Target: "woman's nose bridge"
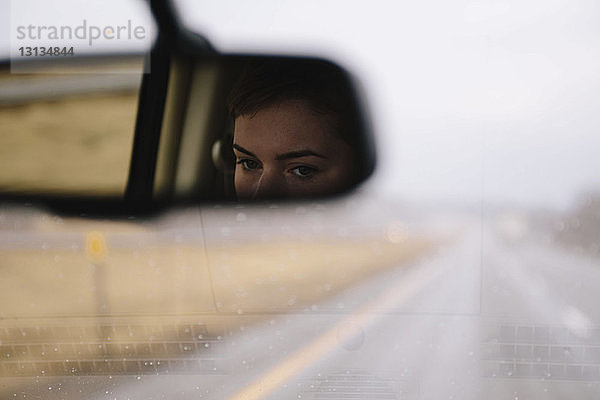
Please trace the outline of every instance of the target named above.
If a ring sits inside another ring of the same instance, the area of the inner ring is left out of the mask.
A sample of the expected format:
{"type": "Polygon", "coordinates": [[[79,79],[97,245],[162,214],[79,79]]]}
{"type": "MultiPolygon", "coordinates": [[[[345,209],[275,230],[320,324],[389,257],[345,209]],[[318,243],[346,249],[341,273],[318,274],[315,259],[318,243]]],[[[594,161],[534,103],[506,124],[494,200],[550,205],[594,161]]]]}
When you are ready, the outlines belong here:
{"type": "Polygon", "coordinates": [[[272,194],[279,193],[283,190],[285,184],[284,179],[283,173],[275,168],[271,168],[265,167],[262,172],[257,183],[255,191],[255,197],[259,197],[272,194]]]}

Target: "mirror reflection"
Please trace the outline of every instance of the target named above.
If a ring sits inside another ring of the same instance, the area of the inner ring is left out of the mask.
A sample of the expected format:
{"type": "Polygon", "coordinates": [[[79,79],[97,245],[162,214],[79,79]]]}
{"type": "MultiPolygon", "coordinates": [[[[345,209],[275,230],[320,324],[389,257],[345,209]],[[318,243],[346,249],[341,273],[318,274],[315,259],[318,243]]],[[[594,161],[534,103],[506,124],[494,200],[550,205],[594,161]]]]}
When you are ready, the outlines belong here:
{"type": "Polygon", "coordinates": [[[237,199],[244,200],[271,198],[298,198],[336,194],[345,191],[358,182],[360,174],[360,129],[354,115],[356,111],[347,82],[339,71],[331,66],[312,61],[268,59],[248,63],[232,89],[228,99],[228,109],[233,128],[232,147],[235,162],[234,173],[234,186],[237,199]]]}
{"type": "MultiPolygon", "coordinates": [[[[50,65],[40,63],[43,73],[12,73],[8,64],[0,64],[0,193],[55,195],[68,196],[99,196],[122,197],[125,191],[132,148],[141,78],[143,71],[143,57],[129,56],[87,60],[75,58],[55,67],[58,71],[48,72],[50,65]]],[[[33,72],[35,67],[28,66],[33,72]]]]}
{"type": "MultiPolygon", "coordinates": [[[[320,198],[342,194],[354,189],[370,175],[374,168],[374,152],[364,113],[351,76],[337,65],[319,59],[245,56],[221,56],[213,58],[199,58],[194,61],[188,78],[172,79],[170,84],[188,88],[186,111],[180,127],[173,123],[162,131],[161,142],[173,132],[181,133],[176,157],[174,177],[157,181],[163,185],[173,182],[175,196],[181,198],[193,193],[201,200],[233,201],[294,200],[320,198]],[[198,171],[192,180],[191,173],[198,171]]],[[[166,120],[176,120],[169,111],[177,101],[168,98],[166,120]]],[[[167,177],[162,172],[160,158],[157,175],[167,177]]]]}

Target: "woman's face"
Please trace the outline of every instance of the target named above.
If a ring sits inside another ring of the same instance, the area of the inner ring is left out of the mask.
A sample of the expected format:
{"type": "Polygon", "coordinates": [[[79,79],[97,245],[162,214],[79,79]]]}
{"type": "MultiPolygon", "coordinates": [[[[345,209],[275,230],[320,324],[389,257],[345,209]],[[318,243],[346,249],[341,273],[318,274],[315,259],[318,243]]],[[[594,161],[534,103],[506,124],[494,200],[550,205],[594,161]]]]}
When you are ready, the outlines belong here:
{"type": "Polygon", "coordinates": [[[239,200],[250,199],[286,197],[291,198],[333,194],[348,188],[353,179],[356,168],[351,147],[339,137],[334,116],[313,111],[304,100],[287,100],[262,109],[252,116],[239,116],[235,121],[233,148],[236,159],[234,182],[237,195],[239,200]]]}

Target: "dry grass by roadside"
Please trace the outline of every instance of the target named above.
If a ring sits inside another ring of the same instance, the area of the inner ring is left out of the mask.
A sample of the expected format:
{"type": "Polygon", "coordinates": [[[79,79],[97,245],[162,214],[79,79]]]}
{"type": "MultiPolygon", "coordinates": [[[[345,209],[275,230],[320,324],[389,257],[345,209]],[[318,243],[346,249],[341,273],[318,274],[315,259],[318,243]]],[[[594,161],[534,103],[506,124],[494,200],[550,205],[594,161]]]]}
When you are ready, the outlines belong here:
{"type": "Polygon", "coordinates": [[[286,242],[266,244],[249,244],[221,249],[209,249],[208,253],[213,281],[213,286],[219,309],[228,312],[250,312],[279,311],[305,309],[356,284],[389,268],[405,265],[424,252],[431,245],[423,239],[408,239],[402,244],[391,243],[380,237],[367,237],[346,241],[318,238],[301,242],[286,242]]]}
{"type": "Polygon", "coordinates": [[[330,240],[295,242],[249,243],[216,250],[211,248],[206,251],[200,246],[159,245],[140,248],[110,248],[110,243],[104,260],[95,264],[81,249],[2,250],[0,268],[3,278],[0,282],[0,302],[3,306],[2,317],[33,315],[93,315],[98,312],[97,295],[101,291],[112,314],[150,314],[207,312],[214,310],[213,291],[217,310],[232,313],[282,311],[303,309],[320,302],[369,277],[389,268],[405,265],[423,253],[430,245],[423,240],[408,240],[402,244],[392,244],[380,238],[366,238],[359,242],[346,242],[330,240]]]}

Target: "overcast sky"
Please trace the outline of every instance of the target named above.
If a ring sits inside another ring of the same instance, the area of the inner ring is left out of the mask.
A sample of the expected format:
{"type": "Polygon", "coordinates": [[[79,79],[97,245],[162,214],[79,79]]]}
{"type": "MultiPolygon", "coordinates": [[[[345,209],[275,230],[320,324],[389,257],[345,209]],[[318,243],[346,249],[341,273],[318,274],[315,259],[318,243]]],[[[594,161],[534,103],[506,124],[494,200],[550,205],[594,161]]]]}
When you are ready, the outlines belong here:
{"type": "MultiPolygon", "coordinates": [[[[378,173],[371,184],[379,193],[416,199],[475,201],[483,194],[488,201],[548,207],[566,207],[586,191],[600,190],[600,43],[600,4],[594,0],[550,0],[468,1],[426,0],[400,2],[308,0],[236,1],[180,0],[181,15],[190,28],[204,34],[217,49],[224,51],[317,55],[332,59],[356,74],[363,86],[375,127],[380,158],[378,173]]],[[[104,12],[93,12],[92,3],[72,0],[69,7],[58,7],[59,1],[38,1],[38,6],[31,6],[31,19],[48,20],[55,12],[57,20],[79,20],[84,16],[98,23],[117,24],[130,15],[146,25],[149,17],[135,1],[101,2],[104,12]]],[[[6,19],[8,2],[3,0],[0,15],[6,19]]],[[[1,42],[5,54],[8,47],[5,30],[1,42]]]]}

